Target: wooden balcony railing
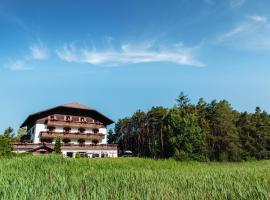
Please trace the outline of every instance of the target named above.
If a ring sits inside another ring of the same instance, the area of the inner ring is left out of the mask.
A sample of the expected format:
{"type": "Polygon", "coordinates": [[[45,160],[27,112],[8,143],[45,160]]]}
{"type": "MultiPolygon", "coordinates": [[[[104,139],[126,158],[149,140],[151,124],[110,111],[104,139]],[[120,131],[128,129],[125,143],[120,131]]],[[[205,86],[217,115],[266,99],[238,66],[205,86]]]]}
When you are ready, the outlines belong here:
{"type": "MultiPolygon", "coordinates": [[[[88,149],[108,150],[117,150],[117,144],[83,144],[65,143],[61,143],[61,148],[64,149],[88,149]]],[[[51,148],[54,148],[54,144],[50,143],[45,143],[45,142],[43,143],[13,143],[14,149],[14,150],[18,150],[22,149],[27,150],[35,148],[43,145],[47,146],[51,148]]]]}
{"type": "Polygon", "coordinates": [[[84,128],[93,129],[98,128],[96,129],[100,128],[104,128],[104,125],[100,123],[83,122],[75,121],[56,120],[52,120],[48,119],[47,124],[49,126],[64,126],[78,128],[84,128]]]}
{"type": "Polygon", "coordinates": [[[105,138],[105,134],[99,133],[92,134],[84,133],[72,133],[56,132],[46,131],[42,131],[41,133],[40,131],[40,136],[43,140],[44,138],[48,139],[52,139],[58,137],[60,137],[62,139],[90,139],[101,140],[105,138]]]}

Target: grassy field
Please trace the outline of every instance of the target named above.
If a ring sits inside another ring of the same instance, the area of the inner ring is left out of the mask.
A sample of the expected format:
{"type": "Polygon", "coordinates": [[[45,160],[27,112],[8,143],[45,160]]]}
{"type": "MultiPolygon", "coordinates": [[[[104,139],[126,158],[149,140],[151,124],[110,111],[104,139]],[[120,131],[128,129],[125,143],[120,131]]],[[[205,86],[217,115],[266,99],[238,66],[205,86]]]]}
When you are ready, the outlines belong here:
{"type": "Polygon", "coordinates": [[[261,161],[241,163],[208,163],[186,162],[178,162],[171,160],[158,160],[131,158],[103,159],[65,159],[58,156],[27,156],[27,157],[4,159],[0,159],[0,195],[1,199],[76,199],[167,199],[269,199],[270,189],[270,161],[261,161]]]}

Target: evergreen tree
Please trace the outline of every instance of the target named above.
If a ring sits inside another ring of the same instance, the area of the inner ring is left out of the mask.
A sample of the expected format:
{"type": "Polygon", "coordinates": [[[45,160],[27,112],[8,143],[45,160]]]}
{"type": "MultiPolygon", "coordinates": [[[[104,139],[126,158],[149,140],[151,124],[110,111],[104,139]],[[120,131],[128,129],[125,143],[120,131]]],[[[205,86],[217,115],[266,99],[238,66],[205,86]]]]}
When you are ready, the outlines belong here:
{"type": "Polygon", "coordinates": [[[186,112],[184,107],[181,109],[177,109],[175,106],[169,113],[166,118],[167,130],[169,135],[169,139],[170,143],[174,150],[174,158],[181,160],[205,160],[205,141],[202,129],[200,128],[196,114],[192,113],[186,112]]]}
{"type": "Polygon", "coordinates": [[[235,161],[253,159],[270,159],[270,115],[256,106],[255,113],[239,113],[232,108],[228,101],[224,100],[220,101],[213,100],[212,102],[208,103],[201,98],[196,105],[192,104],[186,94],[180,92],[176,106],[170,109],[166,109],[162,107],[153,107],[146,112],[139,110],[135,112],[132,116],[121,119],[115,124],[114,134],[109,130],[108,137],[108,143],[117,143],[121,154],[127,150],[131,150],[133,155],[145,157],[164,158],[174,157],[180,160],[205,160],[228,161],[235,161]]]}
{"type": "Polygon", "coordinates": [[[11,155],[13,148],[12,142],[11,138],[5,135],[1,135],[0,138],[0,156],[7,156],[11,155]]]}
{"type": "Polygon", "coordinates": [[[13,138],[14,136],[14,129],[12,127],[8,127],[7,130],[6,128],[3,134],[5,137],[13,138]]]}
{"type": "Polygon", "coordinates": [[[54,150],[56,154],[60,154],[61,152],[61,141],[60,137],[56,137],[55,141],[55,145],[54,150]]]}
{"type": "Polygon", "coordinates": [[[209,140],[210,147],[209,148],[210,152],[209,152],[211,160],[228,161],[226,160],[232,161],[236,161],[241,159],[240,155],[241,153],[241,146],[239,141],[239,137],[236,126],[236,115],[229,103],[225,100],[216,103],[211,105],[210,124],[211,131],[210,135],[209,140]]]}
{"type": "Polygon", "coordinates": [[[115,142],[115,137],[114,133],[112,129],[109,129],[107,136],[107,143],[110,144],[114,144],[115,142]]]}

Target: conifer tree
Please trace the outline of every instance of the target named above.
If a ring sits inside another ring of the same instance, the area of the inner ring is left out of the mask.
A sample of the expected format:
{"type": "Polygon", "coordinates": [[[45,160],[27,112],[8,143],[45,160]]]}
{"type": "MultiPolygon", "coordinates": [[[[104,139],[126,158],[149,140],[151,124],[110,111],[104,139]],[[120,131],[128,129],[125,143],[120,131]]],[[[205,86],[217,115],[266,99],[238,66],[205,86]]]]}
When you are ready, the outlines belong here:
{"type": "Polygon", "coordinates": [[[57,137],[55,141],[55,145],[54,150],[56,154],[60,154],[61,152],[61,142],[60,137],[57,137]]]}

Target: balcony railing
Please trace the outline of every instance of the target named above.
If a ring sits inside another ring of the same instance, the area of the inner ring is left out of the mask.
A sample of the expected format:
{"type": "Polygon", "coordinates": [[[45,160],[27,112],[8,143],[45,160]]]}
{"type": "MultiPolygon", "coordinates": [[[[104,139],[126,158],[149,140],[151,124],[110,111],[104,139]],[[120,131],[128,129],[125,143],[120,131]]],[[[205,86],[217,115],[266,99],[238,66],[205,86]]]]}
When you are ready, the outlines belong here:
{"type": "Polygon", "coordinates": [[[93,133],[95,134],[89,133],[73,133],[55,132],[47,131],[43,131],[41,132],[40,133],[40,137],[43,139],[52,139],[58,137],[60,137],[62,139],[90,139],[101,140],[105,138],[105,134],[99,133],[93,133]]]}
{"type": "MultiPolygon", "coordinates": [[[[65,143],[61,143],[61,149],[90,149],[97,150],[95,149],[102,150],[117,150],[117,144],[83,144],[65,143]]],[[[13,142],[14,150],[29,150],[43,145],[47,146],[51,148],[54,148],[54,144],[50,143],[45,143],[14,143],[13,142]]]]}
{"type": "Polygon", "coordinates": [[[100,128],[104,128],[104,125],[100,123],[83,122],[75,121],[71,121],[73,120],[68,121],[64,120],[48,119],[47,124],[49,126],[64,126],[78,128],[86,128],[93,129],[98,128],[96,129],[100,128]]]}

